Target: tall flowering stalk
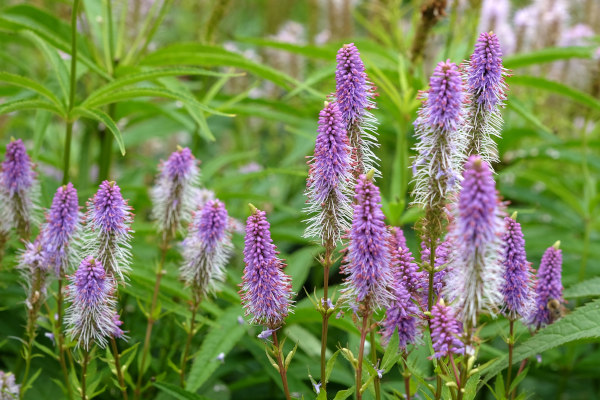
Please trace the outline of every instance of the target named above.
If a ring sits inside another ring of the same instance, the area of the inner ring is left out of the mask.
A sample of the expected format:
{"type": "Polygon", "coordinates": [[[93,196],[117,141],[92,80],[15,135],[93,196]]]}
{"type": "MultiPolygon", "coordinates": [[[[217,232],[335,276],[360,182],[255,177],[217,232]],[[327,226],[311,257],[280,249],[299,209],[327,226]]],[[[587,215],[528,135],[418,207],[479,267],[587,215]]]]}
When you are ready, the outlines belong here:
{"type": "Polygon", "coordinates": [[[123,198],[120,187],[113,181],[103,181],[94,197],[88,201],[87,206],[85,238],[84,244],[85,254],[93,254],[97,261],[103,265],[109,276],[121,282],[125,282],[127,273],[130,269],[131,257],[130,249],[131,233],[131,224],[133,220],[132,208],[128,205],[128,201],[123,198]]]}
{"type": "Polygon", "coordinates": [[[422,222],[423,239],[430,250],[430,259],[426,269],[429,275],[427,308],[430,310],[434,302],[435,249],[442,234],[446,218],[445,206],[450,196],[454,194],[459,187],[461,162],[464,144],[458,131],[464,122],[463,108],[464,98],[461,78],[457,65],[448,60],[437,65],[431,78],[429,90],[421,94],[423,102],[414,125],[418,141],[415,149],[417,154],[413,163],[414,203],[425,207],[425,216],[422,222]]]}
{"type": "Polygon", "coordinates": [[[311,215],[305,235],[319,240],[325,246],[325,254],[321,259],[324,277],[324,295],[319,308],[322,315],[321,358],[321,380],[322,390],[326,390],[326,351],[328,324],[328,320],[333,311],[329,306],[328,285],[330,268],[333,262],[333,254],[337,243],[350,226],[349,220],[352,212],[350,186],[352,182],[351,159],[351,149],[340,111],[336,102],[326,102],[324,107],[319,116],[318,134],[316,139],[314,155],[309,161],[310,168],[308,176],[306,193],[308,206],[305,211],[311,215]]]}
{"type": "Polygon", "coordinates": [[[184,261],[180,269],[180,274],[186,285],[192,289],[192,315],[185,348],[182,357],[180,373],[181,384],[184,385],[185,371],[191,341],[195,333],[195,320],[199,304],[207,295],[216,291],[219,284],[225,280],[225,267],[231,255],[233,248],[229,226],[229,217],[224,204],[218,200],[209,200],[204,206],[195,213],[186,238],[182,244],[184,261]]]}
{"type": "Polygon", "coordinates": [[[505,81],[508,72],[502,65],[502,52],[498,38],[494,33],[484,32],[480,34],[469,62],[464,65],[464,79],[467,85],[467,90],[470,102],[468,109],[467,122],[464,126],[464,133],[468,142],[466,150],[466,155],[479,154],[483,160],[491,164],[498,161],[498,153],[494,137],[500,137],[500,132],[503,122],[500,110],[504,105],[507,87],[505,81]]]}
{"type": "Polygon", "coordinates": [[[4,236],[8,234],[5,228],[15,228],[21,238],[28,240],[31,233],[32,226],[34,226],[36,221],[35,213],[37,206],[37,202],[39,195],[39,189],[36,174],[34,170],[34,166],[21,139],[13,140],[7,144],[5,156],[0,174],[0,185],[1,215],[5,229],[4,236]]]}
{"type": "Polygon", "coordinates": [[[526,258],[525,243],[520,224],[516,220],[516,211],[512,216],[504,218],[506,231],[502,237],[503,251],[503,264],[504,268],[503,281],[501,289],[504,300],[504,305],[503,312],[509,320],[508,355],[508,364],[506,390],[505,394],[507,398],[510,396],[513,348],[515,343],[514,330],[514,323],[518,318],[529,319],[533,310],[534,302],[533,280],[530,264],[526,258]]]}
{"type": "Polygon", "coordinates": [[[278,258],[278,252],[271,239],[270,226],[266,218],[266,213],[257,209],[251,205],[252,213],[247,219],[244,252],[244,259],[245,267],[240,291],[242,302],[247,315],[251,316],[251,323],[263,325],[267,328],[259,337],[266,339],[272,335],[274,348],[272,350],[276,358],[286,398],[290,400],[290,395],[287,380],[287,374],[288,362],[283,362],[282,350],[277,337],[277,331],[283,324],[292,306],[291,278],[282,271],[285,266],[284,262],[278,258]]]}
{"type": "Polygon", "coordinates": [[[560,315],[561,308],[564,301],[562,293],[563,292],[562,279],[562,251],[559,247],[561,242],[556,242],[553,246],[548,248],[543,255],[536,277],[535,298],[535,307],[532,313],[529,323],[538,329],[546,325],[553,323],[560,315]]]}
{"type": "Polygon", "coordinates": [[[369,111],[377,106],[373,100],[374,94],[374,89],[365,71],[365,67],[360,57],[360,53],[354,44],[350,43],[339,49],[336,58],[337,62],[336,75],[336,98],[349,139],[352,150],[354,176],[357,180],[360,174],[364,174],[377,166],[377,159],[371,147],[378,146],[376,136],[376,120],[369,111]]]}
{"type": "Polygon", "coordinates": [[[162,238],[160,249],[161,254],[159,263],[157,267],[155,284],[149,312],[145,338],[142,353],[141,369],[136,384],[134,395],[135,400],[140,397],[142,380],[150,344],[152,329],[155,321],[154,316],[158,300],[161,279],[165,272],[163,268],[170,240],[188,223],[197,205],[196,198],[200,193],[198,187],[200,171],[198,166],[199,162],[193,155],[189,148],[182,148],[178,146],[176,151],[172,153],[166,161],[159,164],[159,171],[155,185],[151,190],[150,194],[153,206],[152,214],[162,238]]]}
{"type": "Polygon", "coordinates": [[[356,374],[356,395],[359,400],[362,398],[362,365],[364,353],[364,344],[372,311],[380,307],[388,306],[394,298],[388,289],[393,285],[393,277],[390,267],[391,256],[389,249],[389,238],[390,234],[385,225],[383,212],[381,210],[381,199],[379,190],[372,181],[375,170],[371,170],[368,175],[360,174],[355,190],[355,200],[352,227],[347,236],[349,240],[341,272],[346,276],[343,294],[349,303],[351,308],[362,318],[361,337],[356,374]]]}
{"type": "MultiPolygon", "coordinates": [[[[471,156],[465,164],[464,179],[456,210],[456,219],[451,226],[449,234],[453,249],[450,258],[448,280],[445,289],[446,297],[457,311],[457,316],[469,327],[474,327],[481,312],[496,313],[502,303],[501,287],[503,270],[502,265],[502,245],[501,238],[504,232],[503,207],[498,199],[492,172],[488,164],[478,156],[471,156]]],[[[471,335],[467,330],[466,335],[471,335]]]]}
{"type": "Polygon", "coordinates": [[[27,311],[26,340],[24,343],[23,351],[25,360],[25,370],[22,383],[22,396],[28,387],[27,382],[29,376],[31,360],[33,355],[33,346],[35,341],[37,329],[36,328],[38,315],[41,307],[44,303],[46,298],[48,270],[43,247],[43,231],[32,244],[27,241],[25,250],[19,256],[19,261],[17,267],[23,280],[27,295],[26,303],[27,311]]]}
{"type": "Polygon", "coordinates": [[[73,244],[79,238],[82,218],[78,201],[77,191],[70,182],[58,188],[54,196],[51,207],[46,216],[46,221],[42,229],[44,233],[44,250],[47,266],[54,269],[55,274],[59,277],[64,277],[66,272],[72,264],[73,260],[77,258],[77,254],[73,244]]]}

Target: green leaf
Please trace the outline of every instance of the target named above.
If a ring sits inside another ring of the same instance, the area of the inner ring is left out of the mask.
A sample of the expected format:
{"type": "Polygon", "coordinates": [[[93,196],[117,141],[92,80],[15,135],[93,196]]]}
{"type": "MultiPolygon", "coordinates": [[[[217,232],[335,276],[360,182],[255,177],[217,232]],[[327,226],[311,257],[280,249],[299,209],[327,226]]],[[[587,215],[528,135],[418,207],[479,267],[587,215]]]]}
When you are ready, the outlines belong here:
{"type": "Polygon", "coordinates": [[[393,333],[387,346],[381,362],[381,368],[388,371],[392,365],[392,361],[394,363],[398,360],[399,352],[399,340],[398,331],[396,327],[393,333]]]}
{"type": "Polygon", "coordinates": [[[511,85],[517,85],[536,88],[544,90],[563,96],[570,98],[581,104],[600,111],[600,100],[597,99],[585,93],[566,85],[540,77],[519,75],[513,76],[508,80],[511,85]]]}
{"type": "Polygon", "coordinates": [[[329,359],[326,364],[326,368],[325,373],[326,381],[329,382],[329,378],[332,372],[335,365],[335,363],[340,352],[339,348],[329,359]]]}
{"type": "Polygon", "coordinates": [[[98,109],[93,109],[82,107],[75,107],[72,111],[72,116],[82,116],[102,122],[111,132],[119,146],[122,156],[126,153],[122,136],[120,131],[115,122],[111,119],[109,115],[98,109]]]}
{"type": "Polygon", "coordinates": [[[510,388],[510,392],[513,392],[524,378],[526,377],[529,369],[529,367],[527,367],[517,376],[515,378],[511,383],[510,388]]]}
{"type": "Polygon", "coordinates": [[[600,296],[600,277],[596,277],[576,284],[566,289],[565,288],[564,297],[567,298],[595,297],[600,296]]]}
{"type": "Polygon", "coordinates": [[[511,97],[510,101],[507,104],[507,109],[513,111],[519,115],[533,126],[539,128],[534,132],[540,136],[540,138],[552,143],[559,143],[560,139],[552,133],[552,131],[547,127],[530,111],[527,108],[521,101],[514,97],[511,97]]]}
{"type": "Polygon", "coordinates": [[[177,67],[173,68],[158,68],[130,74],[120,77],[91,93],[85,101],[91,101],[97,98],[110,93],[127,86],[144,81],[150,81],[158,78],[170,76],[184,76],[199,75],[221,77],[228,77],[241,76],[244,74],[224,73],[220,73],[199,68],[191,67],[177,67]]]}
{"type": "Polygon", "coordinates": [[[62,117],[63,116],[62,111],[53,104],[47,101],[39,99],[17,100],[4,103],[0,105],[0,114],[4,114],[16,111],[37,109],[41,109],[45,110],[50,111],[62,117]]]}
{"type": "MultiPolygon", "coordinates": [[[[515,365],[525,359],[548,350],[576,340],[585,339],[596,338],[600,337],[600,299],[597,299],[576,309],[565,317],[541,330],[538,334],[530,338],[519,346],[515,348],[513,355],[513,364],[515,365]]],[[[495,376],[508,366],[508,357],[504,356],[492,364],[487,370],[483,380],[482,384],[495,376]]]]}
{"type": "Polygon", "coordinates": [[[334,400],[344,400],[350,397],[355,391],[355,387],[353,386],[350,388],[345,390],[341,390],[337,392],[336,397],[335,395],[334,400]]]}
{"type": "Polygon", "coordinates": [[[176,385],[164,382],[155,382],[153,385],[163,392],[170,395],[172,398],[180,400],[208,400],[208,398],[186,390],[176,385]]]}
{"type": "Polygon", "coordinates": [[[53,103],[60,109],[63,107],[59,99],[55,96],[53,92],[44,86],[37,82],[29,78],[14,74],[2,71],[0,71],[0,82],[4,82],[8,84],[25,88],[33,91],[48,99],[53,103]]]}
{"type": "Polygon", "coordinates": [[[217,325],[210,330],[206,336],[202,344],[199,352],[193,363],[187,380],[186,389],[193,391],[198,390],[210,377],[220,364],[216,357],[221,353],[227,354],[242,338],[246,333],[247,325],[238,323],[238,316],[244,314],[239,305],[235,305],[228,308],[216,322],[217,325]]]}
{"type": "Polygon", "coordinates": [[[512,55],[504,58],[503,63],[506,68],[512,69],[537,64],[550,62],[558,60],[574,58],[592,58],[594,47],[590,46],[586,47],[570,47],[548,48],[533,52],[512,55]]]}

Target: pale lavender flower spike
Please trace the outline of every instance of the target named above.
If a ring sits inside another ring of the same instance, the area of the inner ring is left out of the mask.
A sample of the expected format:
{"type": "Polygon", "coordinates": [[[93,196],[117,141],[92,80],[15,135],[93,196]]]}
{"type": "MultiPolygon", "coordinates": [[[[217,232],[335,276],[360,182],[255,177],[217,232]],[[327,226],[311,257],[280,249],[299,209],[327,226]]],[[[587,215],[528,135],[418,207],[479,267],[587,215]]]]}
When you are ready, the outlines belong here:
{"type": "Polygon", "coordinates": [[[361,175],[355,189],[355,201],[352,227],[348,235],[349,241],[344,259],[344,264],[341,271],[346,276],[345,283],[344,295],[348,300],[351,308],[356,308],[357,304],[362,303],[371,310],[388,305],[393,298],[388,289],[393,282],[393,276],[390,268],[391,256],[389,249],[389,238],[390,234],[385,225],[383,212],[381,210],[381,199],[379,190],[372,181],[373,170],[369,175],[361,175]]]}
{"type": "Polygon", "coordinates": [[[17,268],[19,271],[27,293],[27,298],[26,302],[27,308],[31,309],[37,306],[39,308],[44,302],[46,298],[48,270],[45,253],[43,246],[44,240],[44,235],[42,231],[33,243],[29,242],[25,242],[25,250],[19,254],[17,268]],[[32,301],[37,304],[32,304],[32,301]]]}
{"type": "Polygon", "coordinates": [[[339,49],[336,58],[337,62],[336,73],[336,100],[344,122],[352,149],[354,175],[356,180],[360,174],[366,173],[377,166],[377,159],[371,148],[378,145],[376,136],[376,120],[369,111],[377,106],[373,100],[374,89],[365,71],[365,67],[360,57],[360,53],[354,44],[350,43],[339,49]]]}
{"type": "Polygon", "coordinates": [[[557,312],[561,308],[564,301],[563,297],[562,274],[562,250],[559,249],[560,242],[556,242],[553,246],[548,248],[543,256],[537,273],[536,286],[535,290],[536,296],[535,308],[531,316],[529,323],[539,329],[540,328],[555,321],[558,316],[551,312],[550,301],[557,302],[554,306],[557,312]]]}
{"type": "Polygon", "coordinates": [[[233,248],[231,241],[231,233],[229,229],[229,216],[223,203],[218,200],[209,200],[203,207],[194,214],[193,220],[189,227],[188,234],[182,244],[184,262],[180,268],[180,274],[186,285],[191,287],[196,301],[202,300],[207,294],[212,293],[217,289],[219,283],[225,281],[225,267],[231,255],[233,248]]]}
{"type": "Polygon", "coordinates": [[[324,108],[319,115],[319,124],[315,147],[314,155],[309,162],[310,167],[308,176],[306,193],[308,206],[305,211],[311,215],[305,234],[306,237],[318,238],[322,243],[334,243],[340,240],[341,236],[349,229],[352,212],[351,203],[351,186],[352,182],[351,163],[351,150],[343,121],[336,102],[326,103],[324,108]]]}
{"type": "Polygon", "coordinates": [[[73,242],[77,239],[80,233],[80,224],[82,216],[80,212],[78,201],[77,191],[70,182],[58,188],[56,192],[50,209],[46,216],[46,222],[42,228],[44,235],[44,241],[43,243],[47,266],[54,268],[56,276],[63,276],[77,256],[74,250],[73,242]]]}
{"type": "Polygon", "coordinates": [[[485,162],[491,163],[498,161],[497,147],[493,137],[499,137],[503,121],[500,110],[504,105],[507,87],[505,81],[507,72],[502,63],[502,52],[498,38],[493,32],[480,34],[469,62],[464,65],[464,78],[467,83],[467,89],[470,101],[467,122],[464,126],[464,132],[465,138],[468,142],[466,155],[479,154],[485,162]]]}
{"type": "Polygon", "coordinates": [[[4,371],[0,371],[0,399],[5,400],[15,400],[19,399],[20,393],[20,385],[16,384],[15,378],[14,374],[10,372],[6,373],[4,371]]]}
{"type": "Polygon", "coordinates": [[[242,302],[247,314],[251,316],[251,323],[266,325],[271,332],[281,326],[285,318],[291,311],[292,302],[291,278],[282,271],[285,266],[284,260],[279,259],[276,247],[273,243],[269,229],[270,225],[267,220],[265,212],[252,207],[253,211],[247,220],[244,252],[244,259],[245,267],[240,291],[242,302]]]}
{"type": "Polygon", "coordinates": [[[167,161],[159,163],[159,172],[156,183],[150,193],[153,205],[152,216],[157,221],[159,232],[163,233],[163,238],[172,237],[179,230],[184,228],[196,206],[196,196],[198,192],[199,175],[198,160],[194,157],[189,148],[182,148],[178,146],[177,150],[171,154],[167,161]]]}
{"type": "Polygon", "coordinates": [[[446,286],[444,289],[445,297],[457,311],[457,317],[465,323],[475,326],[479,313],[488,312],[493,315],[500,309],[502,302],[501,286],[502,282],[501,236],[504,232],[503,207],[498,199],[492,172],[488,164],[478,156],[471,156],[465,165],[463,186],[459,195],[456,218],[450,227],[448,237],[452,245],[452,253],[450,257],[446,286]]]}
{"type": "Polygon", "coordinates": [[[131,224],[133,220],[132,209],[122,195],[119,187],[116,182],[103,181],[93,198],[88,201],[87,206],[86,223],[83,248],[85,254],[93,255],[104,267],[109,275],[124,283],[131,262],[130,242],[132,237],[131,224]]]}
{"type": "Polygon", "coordinates": [[[77,341],[77,345],[89,350],[94,343],[103,348],[107,345],[107,338],[112,336],[117,337],[123,336],[120,327],[120,322],[116,313],[116,301],[114,297],[114,280],[107,276],[102,264],[93,258],[89,256],[82,261],[75,274],[69,277],[70,283],[66,290],[71,303],[66,310],[65,319],[67,327],[66,331],[71,339],[77,341]]]}
{"type": "Polygon", "coordinates": [[[423,103],[418,113],[418,117],[414,123],[416,135],[418,139],[415,149],[417,153],[413,162],[414,204],[425,206],[432,206],[442,203],[459,188],[461,166],[464,149],[464,143],[458,130],[464,124],[464,116],[463,107],[465,99],[462,81],[457,65],[448,60],[439,63],[430,79],[430,90],[421,94],[423,103]]]}
{"type": "Polygon", "coordinates": [[[7,144],[5,156],[0,174],[0,190],[2,230],[6,232],[11,228],[16,228],[21,237],[28,237],[32,228],[36,223],[36,219],[35,212],[37,208],[37,202],[39,195],[39,189],[34,166],[21,139],[13,140],[7,144]]]}

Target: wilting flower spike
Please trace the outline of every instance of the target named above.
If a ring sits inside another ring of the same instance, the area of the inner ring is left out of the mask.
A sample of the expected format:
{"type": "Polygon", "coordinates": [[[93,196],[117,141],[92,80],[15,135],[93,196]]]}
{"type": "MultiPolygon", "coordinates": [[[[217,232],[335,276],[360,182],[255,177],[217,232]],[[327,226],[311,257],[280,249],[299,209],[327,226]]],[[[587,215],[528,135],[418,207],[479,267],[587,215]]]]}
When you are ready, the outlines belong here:
{"type": "Polygon", "coordinates": [[[84,247],[85,254],[93,255],[99,263],[103,265],[109,275],[121,281],[125,281],[125,276],[130,269],[131,255],[130,251],[131,231],[131,225],[133,218],[132,209],[122,195],[119,187],[115,182],[103,181],[93,199],[88,200],[87,207],[84,247]]]}
{"type": "Polygon", "coordinates": [[[478,315],[482,312],[496,313],[502,303],[502,296],[500,290],[502,282],[501,245],[501,236],[504,232],[503,207],[498,199],[491,170],[488,164],[478,156],[471,156],[465,165],[464,180],[458,201],[456,219],[450,227],[449,238],[452,244],[452,253],[450,259],[448,279],[445,289],[445,298],[451,301],[457,312],[458,317],[464,322],[475,326],[478,315]]]}
{"type": "Polygon", "coordinates": [[[353,149],[354,173],[355,178],[377,166],[377,159],[372,150],[372,146],[378,146],[376,139],[376,120],[369,111],[376,106],[372,99],[374,90],[368,78],[358,50],[354,44],[350,43],[343,46],[338,52],[336,58],[337,62],[336,73],[336,99],[349,137],[350,145],[353,149]]]}
{"type": "Polygon", "coordinates": [[[167,161],[163,162],[159,165],[159,172],[155,186],[151,189],[151,195],[153,206],[152,214],[158,225],[159,231],[163,234],[163,238],[171,237],[187,223],[192,212],[196,207],[195,199],[198,192],[199,172],[198,161],[192,154],[190,148],[179,148],[171,154],[167,161]]]}
{"type": "Polygon", "coordinates": [[[37,206],[37,202],[39,195],[39,189],[34,166],[21,139],[13,140],[7,144],[5,158],[2,164],[2,169],[0,173],[0,190],[2,229],[6,231],[11,228],[17,228],[21,237],[28,237],[32,227],[36,223],[35,213],[37,206]]]}
{"type": "Polygon", "coordinates": [[[322,243],[337,242],[350,225],[351,210],[351,150],[338,106],[335,102],[325,103],[324,109],[319,113],[319,124],[315,147],[314,155],[309,162],[310,167],[308,176],[306,193],[308,206],[305,211],[313,216],[308,220],[309,224],[304,236],[318,238],[322,243]]]}
{"type": "Polygon", "coordinates": [[[527,319],[531,314],[534,302],[533,281],[530,265],[526,258],[525,243],[520,224],[515,220],[516,216],[504,218],[506,230],[502,238],[503,250],[503,264],[504,268],[503,281],[501,291],[504,298],[504,312],[510,319],[514,320],[520,317],[527,319]]]}
{"type": "Polygon", "coordinates": [[[493,136],[499,137],[503,122],[500,110],[506,99],[506,85],[505,80],[507,72],[502,63],[502,52],[498,38],[494,33],[485,32],[480,34],[469,62],[465,64],[465,79],[470,102],[468,109],[468,120],[464,127],[466,139],[468,143],[466,155],[479,154],[487,163],[498,162],[497,148],[493,136]]]}
{"type": "Polygon", "coordinates": [[[265,325],[271,330],[275,329],[282,325],[285,318],[291,310],[292,301],[291,280],[282,270],[285,265],[283,261],[278,258],[276,248],[272,241],[268,223],[265,212],[252,207],[253,211],[247,220],[244,253],[244,259],[245,267],[240,291],[243,305],[246,311],[246,315],[251,315],[251,323],[265,325]]]}
{"type": "Polygon", "coordinates": [[[225,277],[224,268],[228,261],[232,251],[231,234],[229,230],[229,216],[223,203],[218,200],[209,200],[202,208],[195,213],[186,238],[182,243],[184,262],[180,269],[180,274],[187,286],[191,287],[196,301],[202,300],[207,294],[215,291],[219,283],[224,281],[225,277]]]}
{"type": "Polygon", "coordinates": [[[437,209],[441,208],[446,200],[458,187],[464,144],[458,132],[464,121],[463,109],[464,97],[461,78],[457,65],[448,60],[438,64],[430,80],[430,89],[422,94],[423,102],[414,125],[418,140],[415,149],[417,153],[413,163],[413,178],[415,185],[413,192],[415,204],[433,207],[437,209]]]}
{"type": "Polygon", "coordinates": [[[78,239],[80,227],[81,215],[79,208],[77,191],[70,182],[58,188],[53,199],[51,207],[46,216],[46,222],[42,228],[44,235],[44,240],[43,245],[46,258],[46,264],[54,269],[57,276],[63,276],[72,262],[77,256],[74,250],[74,241],[78,239]]]}
{"type": "Polygon", "coordinates": [[[548,248],[544,254],[537,272],[535,292],[536,292],[535,308],[531,317],[530,324],[539,328],[551,323],[559,317],[556,314],[561,308],[564,301],[563,297],[562,274],[562,250],[559,249],[560,242],[556,242],[553,246],[548,248]]]}
{"type": "Polygon", "coordinates": [[[383,212],[381,210],[381,199],[379,190],[372,181],[373,171],[368,175],[361,175],[356,185],[354,211],[352,226],[348,236],[349,241],[341,272],[346,275],[344,294],[349,300],[351,307],[355,307],[359,303],[363,303],[371,310],[388,304],[392,297],[388,290],[393,278],[390,268],[391,255],[389,249],[389,238],[390,234],[385,225],[383,212]]]}
{"type": "Polygon", "coordinates": [[[69,277],[68,296],[71,302],[66,311],[65,318],[67,326],[67,333],[72,339],[77,341],[77,346],[82,346],[85,350],[89,350],[94,342],[104,349],[107,343],[107,338],[113,336],[117,337],[122,336],[121,323],[115,310],[116,302],[114,295],[114,280],[107,276],[101,263],[89,256],[82,261],[75,274],[69,277]]]}

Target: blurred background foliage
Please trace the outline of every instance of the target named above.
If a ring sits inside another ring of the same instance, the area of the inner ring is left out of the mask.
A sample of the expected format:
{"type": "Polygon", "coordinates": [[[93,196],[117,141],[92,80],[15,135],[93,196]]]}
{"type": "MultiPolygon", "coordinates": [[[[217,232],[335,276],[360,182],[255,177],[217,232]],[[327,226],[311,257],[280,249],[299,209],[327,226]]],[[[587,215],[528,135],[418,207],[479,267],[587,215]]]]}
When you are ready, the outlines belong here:
{"type": "MultiPolygon", "coordinates": [[[[335,53],[344,43],[355,42],[378,93],[376,111],[380,146],[375,152],[381,161],[382,178],[378,180],[389,224],[403,227],[414,254],[421,247],[412,226],[421,213],[410,205],[413,122],[420,103],[416,94],[425,87],[436,62],[446,59],[459,63],[469,57],[478,32],[494,30],[503,44],[505,66],[512,70],[500,146],[501,163],[496,167],[498,186],[511,211],[518,211],[527,243],[528,258],[536,269],[543,251],[559,239],[564,253],[563,280],[565,288],[600,275],[599,173],[600,169],[600,3],[596,0],[491,0],[305,0],[82,0],[77,19],[77,75],[74,108],[68,103],[72,0],[0,1],[0,111],[0,132],[3,146],[13,137],[24,139],[40,174],[43,207],[48,207],[62,176],[66,118],[74,122],[69,173],[79,191],[81,206],[104,178],[117,181],[136,212],[132,282],[121,295],[122,315],[130,340],[121,345],[129,383],[137,377],[137,347],[142,339],[158,256],[157,235],[149,217],[151,206],[148,195],[159,162],[179,145],[189,146],[202,162],[202,185],[226,203],[229,213],[243,223],[250,202],[267,211],[275,240],[287,262],[297,296],[296,310],[284,328],[289,348],[297,340],[300,346],[289,373],[291,391],[313,397],[308,374],[318,374],[321,317],[305,296],[321,287],[322,273],[315,260],[320,248],[302,237],[306,157],[313,153],[318,111],[335,88],[335,53]]],[[[242,235],[235,234],[236,254],[228,270],[228,285],[220,296],[202,304],[202,327],[194,342],[196,353],[186,388],[212,399],[269,399],[281,397],[278,374],[269,364],[257,335],[260,328],[236,324],[242,313],[236,291],[242,273],[242,235]],[[220,352],[227,354],[223,363],[216,359],[220,352]]],[[[186,335],[181,326],[188,316],[189,295],[177,279],[178,247],[169,251],[160,297],[162,316],[153,333],[151,372],[144,398],[197,398],[176,391],[178,359],[186,335]]],[[[534,398],[590,399],[600,395],[599,344],[587,341],[553,349],[532,364],[522,385],[534,398]]],[[[23,246],[14,238],[0,271],[0,369],[12,370],[17,362],[24,323],[23,293],[14,270],[16,250],[23,246]]],[[[52,344],[41,329],[34,370],[42,370],[26,398],[61,398],[60,374],[52,344]]],[[[358,348],[358,335],[349,316],[331,321],[329,348],[333,353],[338,345],[358,348]]],[[[504,354],[506,345],[496,333],[508,334],[507,322],[489,322],[482,337],[496,338],[482,345],[481,362],[504,354]]],[[[118,398],[114,378],[101,360],[96,358],[94,386],[101,398],[118,398]]],[[[332,376],[332,386],[341,389],[352,385],[352,368],[340,357],[332,376]]],[[[390,397],[402,391],[400,369],[385,377],[382,385],[390,397]]],[[[429,364],[422,349],[411,352],[411,369],[428,372],[429,364]]],[[[570,290],[569,309],[587,299],[570,290]]],[[[331,272],[334,285],[340,283],[337,267],[331,272]]],[[[520,341],[530,335],[522,326],[520,341]]],[[[493,398],[485,389],[478,398],[493,398]]]]}

